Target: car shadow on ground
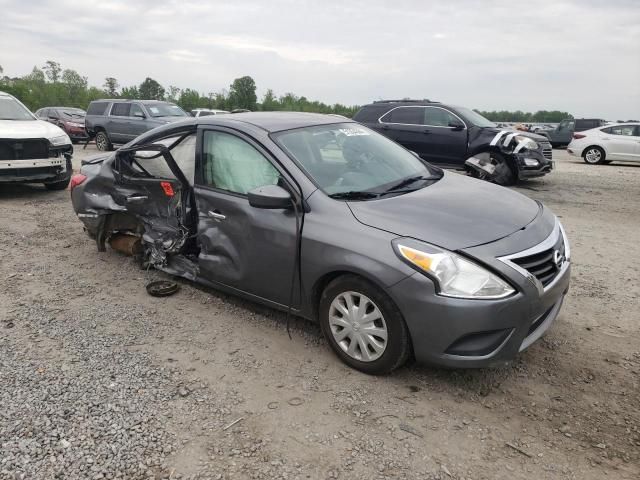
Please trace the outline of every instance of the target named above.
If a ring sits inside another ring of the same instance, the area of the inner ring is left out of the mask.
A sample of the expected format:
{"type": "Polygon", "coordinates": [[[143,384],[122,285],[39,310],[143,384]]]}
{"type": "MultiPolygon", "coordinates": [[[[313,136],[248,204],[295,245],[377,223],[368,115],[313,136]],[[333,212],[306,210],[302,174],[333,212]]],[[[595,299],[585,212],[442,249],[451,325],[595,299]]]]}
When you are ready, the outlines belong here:
{"type": "Polygon", "coordinates": [[[0,185],[0,199],[7,198],[7,199],[28,198],[40,198],[49,195],[55,195],[55,192],[46,189],[44,185],[40,184],[6,184],[4,185],[0,185]]]}
{"type": "MultiPolygon", "coordinates": [[[[416,364],[412,358],[406,365],[386,375],[377,378],[386,378],[395,385],[399,383],[414,392],[424,389],[426,385],[440,384],[443,388],[454,388],[472,395],[485,396],[497,388],[506,380],[513,377],[517,374],[517,364],[522,360],[516,359],[513,363],[503,366],[472,369],[451,369],[434,366],[416,364]]],[[[292,314],[287,318],[288,313],[266,306],[178,277],[172,278],[182,285],[192,287],[218,300],[229,304],[235,307],[242,308],[253,314],[263,316],[276,323],[276,328],[280,327],[283,336],[287,336],[287,322],[292,336],[292,342],[301,339],[324,348],[333,356],[318,323],[292,314]]],[[[340,359],[334,356],[335,363],[340,363],[340,359]]],[[[365,373],[358,373],[366,377],[365,373]]]]}

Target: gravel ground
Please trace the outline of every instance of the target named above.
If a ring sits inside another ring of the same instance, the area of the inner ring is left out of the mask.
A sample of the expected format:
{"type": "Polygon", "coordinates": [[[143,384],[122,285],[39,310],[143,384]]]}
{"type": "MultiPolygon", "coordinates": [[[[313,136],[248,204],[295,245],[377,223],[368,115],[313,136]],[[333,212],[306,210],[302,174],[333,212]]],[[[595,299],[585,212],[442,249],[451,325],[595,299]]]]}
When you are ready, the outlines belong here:
{"type": "MultiPolygon", "coordinates": [[[[506,368],[454,372],[411,365],[385,377],[369,377],[344,367],[330,351],[316,326],[300,320],[292,322],[293,341],[287,339],[283,314],[185,282],[177,295],[163,300],[147,296],[144,281],[162,274],[140,272],[130,259],[110,250],[99,254],[73,214],[67,192],[49,192],[38,186],[0,186],[0,478],[5,479],[179,479],[266,478],[433,479],[636,479],[640,477],[640,338],[639,319],[640,277],[637,270],[640,247],[640,166],[588,166],[556,150],[559,168],[545,179],[528,182],[517,189],[548,204],[562,219],[572,243],[574,270],[572,287],[560,317],[548,335],[506,368]]],[[[75,161],[93,150],[77,153],[75,161]]]]}

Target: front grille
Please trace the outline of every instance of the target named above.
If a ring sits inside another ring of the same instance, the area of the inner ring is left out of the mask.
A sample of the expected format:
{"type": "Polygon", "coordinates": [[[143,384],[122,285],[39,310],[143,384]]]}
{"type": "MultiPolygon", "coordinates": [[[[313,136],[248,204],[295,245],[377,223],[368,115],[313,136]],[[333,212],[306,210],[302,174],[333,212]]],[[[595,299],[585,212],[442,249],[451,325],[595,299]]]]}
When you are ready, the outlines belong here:
{"type": "Polygon", "coordinates": [[[49,145],[47,140],[41,139],[27,139],[23,140],[7,139],[0,139],[0,160],[40,159],[49,157],[49,145]]]}
{"type": "Polygon", "coordinates": [[[552,149],[550,148],[548,149],[543,149],[543,153],[542,151],[544,157],[549,160],[552,160],[552,149]]]}
{"type": "Polygon", "coordinates": [[[543,286],[547,286],[553,281],[560,271],[565,258],[565,247],[562,235],[558,235],[558,239],[554,246],[541,252],[522,257],[511,258],[510,260],[536,277],[541,282],[543,286]]]}

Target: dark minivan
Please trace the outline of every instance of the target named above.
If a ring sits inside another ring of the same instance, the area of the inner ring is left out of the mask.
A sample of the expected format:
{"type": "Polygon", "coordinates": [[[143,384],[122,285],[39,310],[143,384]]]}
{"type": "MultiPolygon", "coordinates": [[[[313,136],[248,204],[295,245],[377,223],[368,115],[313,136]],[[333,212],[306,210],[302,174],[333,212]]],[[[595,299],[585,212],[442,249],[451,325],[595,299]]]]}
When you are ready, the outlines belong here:
{"type": "Polygon", "coordinates": [[[112,150],[114,144],[124,144],[144,133],[159,126],[189,117],[187,113],[178,106],[168,102],[152,100],[103,99],[91,102],[87,110],[85,122],[87,132],[91,138],[95,138],[97,148],[102,151],[112,150]]]}
{"type": "Polygon", "coordinates": [[[553,169],[551,145],[545,137],[531,133],[501,128],[471,109],[428,100],[405,100],[379,100],[363,107],[354,115],[353,119],[399,143],[423,159],[443,167],[467,170],[475,176],[503,185],[510,185],[519,180],[545,175],[553,169]]]}

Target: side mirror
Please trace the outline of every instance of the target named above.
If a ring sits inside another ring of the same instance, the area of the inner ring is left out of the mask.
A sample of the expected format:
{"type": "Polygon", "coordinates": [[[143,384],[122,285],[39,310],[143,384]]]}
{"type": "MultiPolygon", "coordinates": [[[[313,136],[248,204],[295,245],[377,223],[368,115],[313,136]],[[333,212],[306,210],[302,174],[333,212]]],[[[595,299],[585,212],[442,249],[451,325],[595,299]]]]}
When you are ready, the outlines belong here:
{"type": "Polygon", "coordinates": [[[135,112],[133,116],[137,118],[141,118],[142,119],[146,118],[145,114],[141,112],[135,112]]]}
{"type": "Polygon", "coordinates": [[[448,126],[452,128],[452,131],[460,131],[464,129],[466,127],[461,122],[455,121],[453,121],[449,123],[448,126]]]}
{"type": "Polygon", "coordinates": [[[277,185],[264,185],[248,192],[248,196],[249,204],[253,207],[263,209],[285,209],[291,207],[292,203],[292,198],[290,193],[283,188],[277,185]]]}

